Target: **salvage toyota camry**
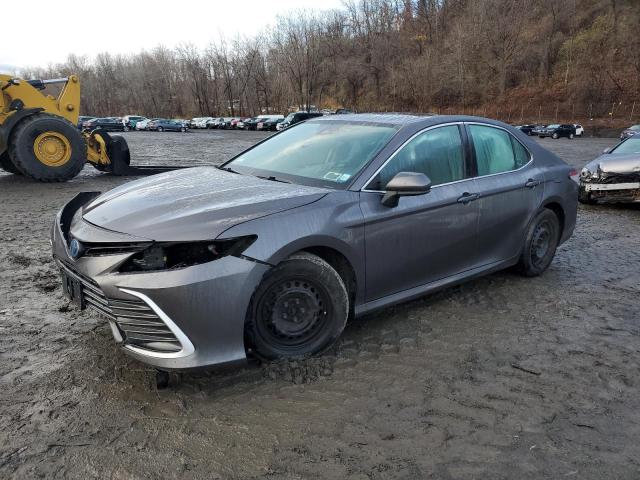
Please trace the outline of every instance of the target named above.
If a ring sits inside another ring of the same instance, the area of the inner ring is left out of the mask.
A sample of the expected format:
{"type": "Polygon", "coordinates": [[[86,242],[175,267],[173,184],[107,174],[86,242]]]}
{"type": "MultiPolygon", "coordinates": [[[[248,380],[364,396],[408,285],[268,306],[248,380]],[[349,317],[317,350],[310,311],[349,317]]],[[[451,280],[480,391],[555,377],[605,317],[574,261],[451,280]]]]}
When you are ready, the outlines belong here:
{"type": "Polygon", "coordinates": [[[116,342],[138,359],[164,370],[242,363],[249,355],[264,359],[315,354],[327,349],[341,334],[347,319],[516,264],[526,276],[539,275],[550,265],[558,245],[571,236],[576,220],[577,190],[570,167],[511,126],[477,117],[386,115],[363,114],[325,117],[301,123],[263,141],[219,167],[201,167],[172,172],[128,183],[104,194],[85,192],[70,201],[57,215],[52,232],[53,254],[62,272],[64,290],[81,308],[92,307],[106,316],[116,342]]]}
{"type": "Polygon", "coordinates": [[[579,201],[583,203],[594,204],[599,202],[622,203],[640,202],[640,136],[630,136],[609,150],[605,149],[602,155],[587,164],[582,170],[580,176],[579,201]]]}

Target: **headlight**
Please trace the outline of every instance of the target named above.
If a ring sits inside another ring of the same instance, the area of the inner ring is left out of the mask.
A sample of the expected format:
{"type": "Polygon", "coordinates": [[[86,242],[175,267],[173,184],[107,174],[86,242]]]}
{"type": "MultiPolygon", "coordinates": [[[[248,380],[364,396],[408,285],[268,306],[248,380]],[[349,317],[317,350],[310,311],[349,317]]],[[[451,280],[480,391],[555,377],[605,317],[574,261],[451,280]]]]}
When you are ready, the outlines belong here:
{"type": "Polygon", "coordinates": [[[599,172],[597,171],[593,172],[588,169],[585,166],[581,171],[580,176],[582,180],[586,181],[599,178],[599,172]]]}
{"type": "Polygon", "coordinates": [[[254,235],[230,239],[183,243],[156,243],[130,257],[120,268],[119,272],[126,272],[157,271],[178,269],[210,262],[226,256],[238,256],[245,250],[258,238],[254,235]]]}

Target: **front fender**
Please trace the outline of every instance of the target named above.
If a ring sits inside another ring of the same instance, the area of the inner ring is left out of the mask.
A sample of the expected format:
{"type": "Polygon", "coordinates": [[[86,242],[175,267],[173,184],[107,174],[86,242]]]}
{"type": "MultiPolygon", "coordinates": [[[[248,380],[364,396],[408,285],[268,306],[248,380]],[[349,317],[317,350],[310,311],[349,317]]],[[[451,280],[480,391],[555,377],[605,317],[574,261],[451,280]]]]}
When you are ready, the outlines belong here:
{"type": "Polygon", "coordinates": [[[231,238],[247,235],[257,235],[258,239],[244,252],[245,256],[261,262],[276,265],[295,252],[316,247],[323,247],[332,249],[343,255],[351,265],[355,273],[358,287],[358,298],[364,294],[365,279],[364,248],[364,226],[363,217],[359,204],[359,196],[358,192],[341,191],[333,192],[314,203],[276,214],[249,221],[228,229],[220,235],[218,239],[231,238]]]}

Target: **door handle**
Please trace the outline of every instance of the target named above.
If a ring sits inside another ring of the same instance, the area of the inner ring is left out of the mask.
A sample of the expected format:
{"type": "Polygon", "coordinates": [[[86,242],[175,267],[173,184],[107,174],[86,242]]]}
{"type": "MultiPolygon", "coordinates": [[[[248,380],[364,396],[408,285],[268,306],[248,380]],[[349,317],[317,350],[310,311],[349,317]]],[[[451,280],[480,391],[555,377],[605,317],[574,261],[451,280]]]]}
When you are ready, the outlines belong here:
{"type": "Polygon", "coordinates": [[[465,192],[462,196],[457,199],[457,202],[460,203],[465,204],[465,205],[479,198],[479,194],[475,193],[471,193],[465,192]]]}
{"type": "Polygon", "coordinates": [[[540,184],[541,182],[540,180],[528,179],[524,186],[527,188],[534,188],[540,184]]]}

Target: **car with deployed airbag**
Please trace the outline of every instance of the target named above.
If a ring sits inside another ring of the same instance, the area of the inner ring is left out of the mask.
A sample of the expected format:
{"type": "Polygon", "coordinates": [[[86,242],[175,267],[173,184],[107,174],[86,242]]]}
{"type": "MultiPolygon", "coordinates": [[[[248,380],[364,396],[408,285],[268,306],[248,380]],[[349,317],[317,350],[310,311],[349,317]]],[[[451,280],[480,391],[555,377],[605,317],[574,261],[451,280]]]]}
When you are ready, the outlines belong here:
{"type": "Polygon", "coordinates": [[[307,120],[271,136],[218,167],[184,169],[130,182],[107,192],[83,192],[71,200],[59,211],[52,228],[52,253],[62,274],[63,291],[81,308],[90,307],[106,317],[116,342],[131,356],[163,370],[243,364],[250,356],[265,360],[318,354],[329,348],[341,334],[348,319],[514,265],[526,276],[541,275],[551,264],[557,247],[571,236],[576,222],[577,184],[570,177],[575,174],[567,164],[513,127],[486,118],[459,116],[422,116],[387,114],[348,114],[307,120]]]}

